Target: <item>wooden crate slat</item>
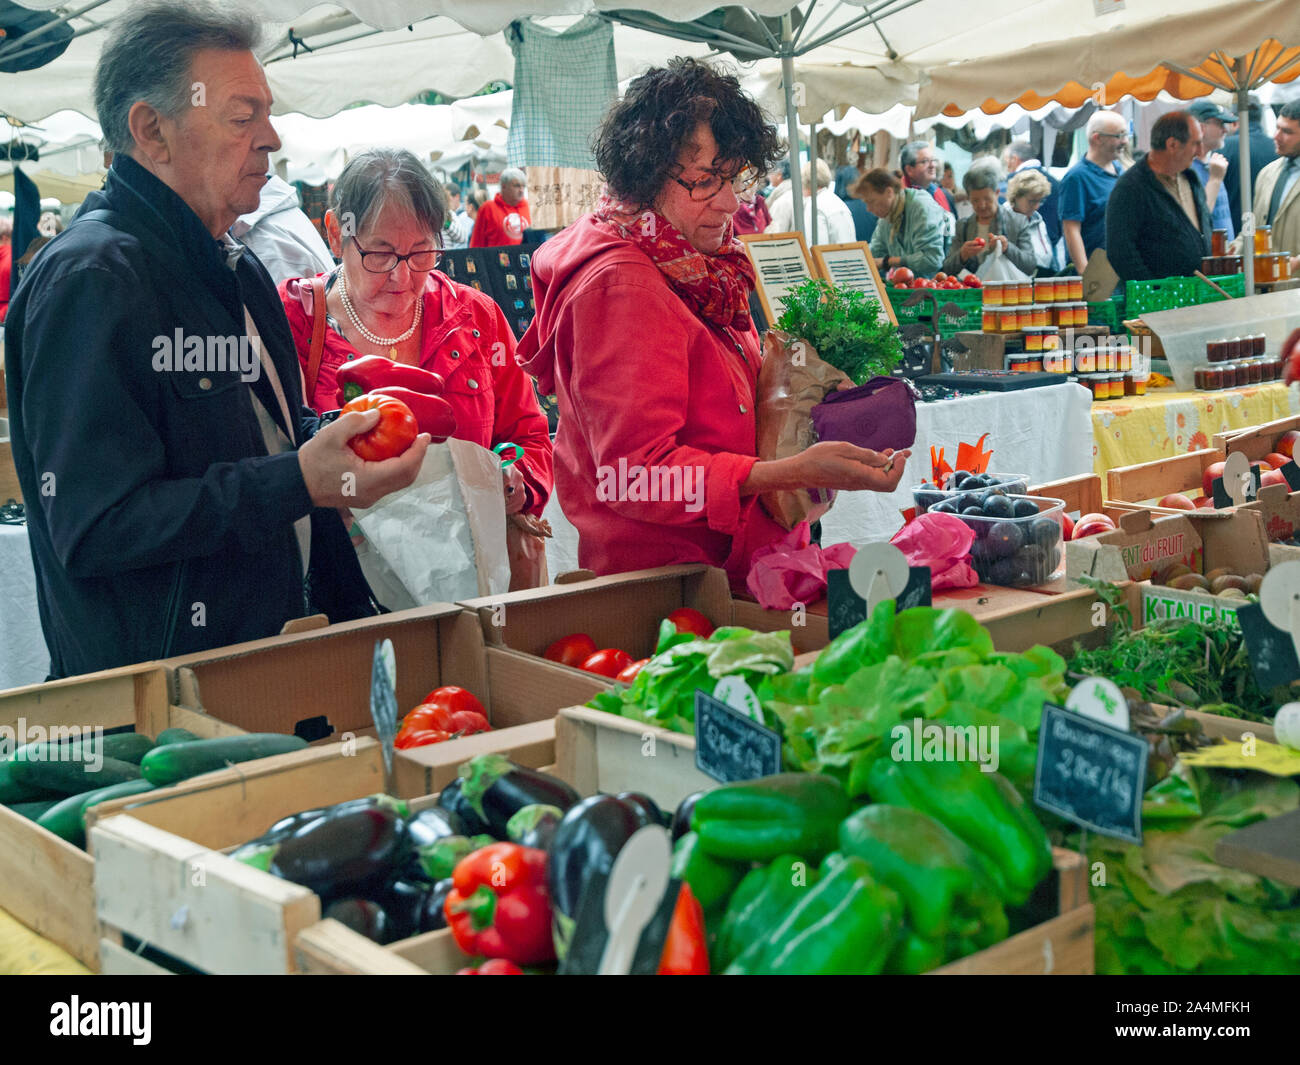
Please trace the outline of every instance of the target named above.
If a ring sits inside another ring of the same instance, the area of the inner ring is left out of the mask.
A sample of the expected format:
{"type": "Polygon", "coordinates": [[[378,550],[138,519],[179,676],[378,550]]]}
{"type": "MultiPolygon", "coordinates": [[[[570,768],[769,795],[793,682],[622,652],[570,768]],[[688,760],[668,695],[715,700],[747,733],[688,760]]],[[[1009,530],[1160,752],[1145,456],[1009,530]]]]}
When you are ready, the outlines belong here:
{"type": "Polygon", "coordinates": [[[303,930],[296,938],[295,953],[300,971],[307,974],[386,975],[428,975],[425,971],[395,952],[389,950],[332,919],[325,919],[303,930]]]}
{"type": "Polygon", "coordinates": [[[1223,452],[1215,449],[1205,449],[1177,456],[1110,470],[1107,474],[1107,495],[1109,499],[1135,503],[1158,499],[1168,494],[1183,492],[1194,489],[1200,495],[1204,471],[1215,462],[1225,461],[1223,452]]]}
{"type": "Polygon", "coordinates": [[[103,938],[100,943],[101,974],[110,976],[125,975],[176,975],[169,970],[127,949],[113,939],[103,938]]]}
{"type": "Polygon", "coordinates": [[[934,970],[928,975],[967,975],[988,974],[1011,975],[1091,975],[1094,971],[1094,939],[1095,917],[1094,906],[1088,904],[1029,929],[982,951],[934,970]]]}
{"type": "Polygon", "coordinates": [[[320,920],[320,900],[309,890],[261,872],[228,857],[124,815],[100,822],[92,831],[94,839],[96,905],[101,920],[209,973],[220,974],[275,974],[293,971],[293,944],[301,930],[320,920]]]}

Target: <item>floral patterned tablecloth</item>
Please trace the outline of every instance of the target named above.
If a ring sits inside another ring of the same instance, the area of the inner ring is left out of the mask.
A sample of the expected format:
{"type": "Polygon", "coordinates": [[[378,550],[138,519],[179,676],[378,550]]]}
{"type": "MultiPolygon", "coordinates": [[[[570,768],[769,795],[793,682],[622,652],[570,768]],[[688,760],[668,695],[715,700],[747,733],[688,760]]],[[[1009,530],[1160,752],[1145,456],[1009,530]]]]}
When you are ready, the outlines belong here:
{"type": "Polygon", "coordinates": [[[1178,392],[1163,390],[1118,401],[1093,402],[1093,469],[1104,479],[1110,469],[1138,464],[1212,447],[1215,434],[1228,430],[1246,428],[1300,413],[1300,391],[1276,383],[1260,386],[1210,392],[1178,392]]]}

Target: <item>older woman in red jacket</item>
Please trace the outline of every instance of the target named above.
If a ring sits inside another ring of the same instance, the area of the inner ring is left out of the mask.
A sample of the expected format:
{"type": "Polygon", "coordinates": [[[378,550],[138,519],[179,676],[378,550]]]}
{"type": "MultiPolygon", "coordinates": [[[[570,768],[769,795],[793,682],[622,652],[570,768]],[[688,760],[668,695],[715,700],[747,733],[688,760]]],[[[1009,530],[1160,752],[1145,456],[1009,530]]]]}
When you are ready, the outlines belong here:
{"type": "Polygon", "coordinates": [[[597,164],[609,185],[595,213],[584,217],[538,249],[531,266],[538,314],[520,344],[520,356],[545,393],[558,395],[557,488],[563,508],[579,532],[579,564],[602,574],[690,561],[726,567],[736,587],[743,585],[753,551],[785,534],[760,506],[759,493],[777,489],[818,488],[892,490],[901,479],[906,453],[881,453],[825,441],[792,458],[760,462],[756,457],[755,394],[761,353],[747,304],[755,276],[742,246],[733,236],[732,214],[783,152],[775,130],[735,80],[696,60],[675,60],[636,79],[607,116],[597,136],[597,164]]]}
{"type": "Polygon", "coordinates": [[[312,366],[311,349],[316,313],[312,279],[289,279],[279,287],[307,385],[303,395],[318,413],[338,408],[336,372],[347,361],[372,354],[437,372],[445,379],[444,398],[451,404],[457,420],[456,437],[488,448],[509,441],[523,448],[523,458],[502,472],[507,513],[541,514],[552,487],[552,457],[547,420],[540,411],[531,381],[515,360],[515,340],[499,307],[482,292],[454,282],[436,270],[446,208],[442,189],[414,155],[401,149],[370,149],[350,160],[335,184],[325,222],[331,249],[342,265],[323,277],[325,327],[319,365],[312,366]]]}

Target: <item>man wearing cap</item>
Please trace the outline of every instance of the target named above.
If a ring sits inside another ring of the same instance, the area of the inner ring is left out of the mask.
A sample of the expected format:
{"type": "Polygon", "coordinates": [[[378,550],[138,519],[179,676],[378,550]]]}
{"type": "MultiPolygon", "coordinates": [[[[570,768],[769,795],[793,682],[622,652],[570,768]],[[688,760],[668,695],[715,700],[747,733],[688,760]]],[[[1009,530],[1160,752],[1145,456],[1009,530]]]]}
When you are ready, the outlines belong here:
{"type": "Polygon", "coordinates": [[[1226,125],[1237,121],[1236,116],[1210,101],[1198,101],[1187,107],[1187,112],[1201,124],[1202,134],[1201,152],[1192,161],[1192,168],[1200,178],[1204,188],[1206,201],[1211,207],[1211,228],[1226,230],[1225,240],[1231,241],[1235,234],[1225,180],[1228,164],[1227,158],[1218,152],[1226,139],[1226,125]]]}
{"type": "Polygon", "coordinates": [[[1274,251],[1291,253],[1291,271],[1300,271],[1300,224],[1300,100],[1288,102],[1279,113],[1274,140],[1278,158],[1261,170],[1256,181],[1254,195],[1254,210],[1257,226],[1271,225],[1271,247],[1274,251]]]}

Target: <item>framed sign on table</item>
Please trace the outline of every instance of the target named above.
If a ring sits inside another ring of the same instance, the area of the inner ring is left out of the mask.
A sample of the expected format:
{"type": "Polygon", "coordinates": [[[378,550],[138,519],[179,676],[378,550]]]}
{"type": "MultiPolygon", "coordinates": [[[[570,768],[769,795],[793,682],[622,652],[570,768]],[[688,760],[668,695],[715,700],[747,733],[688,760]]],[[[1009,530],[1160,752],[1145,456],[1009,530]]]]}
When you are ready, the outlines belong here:
{"type": "Polygon", "coordinates": [[[813,246],[812,252],[818,272],[825,279],[839,288],[860,292],[877,301],[880,306],[880,317],[897,326],[896,317],[867,242],[848,243],[813,246]]]}
{"type": "Polygon", "coordinates": [[[748,234],[738,237],[744,243],[756,273],[756,292],[768,323],[774,325],[782,312],[780,300],[792,287],[814,276],[804,235],[798,232],[748,234]]]}

